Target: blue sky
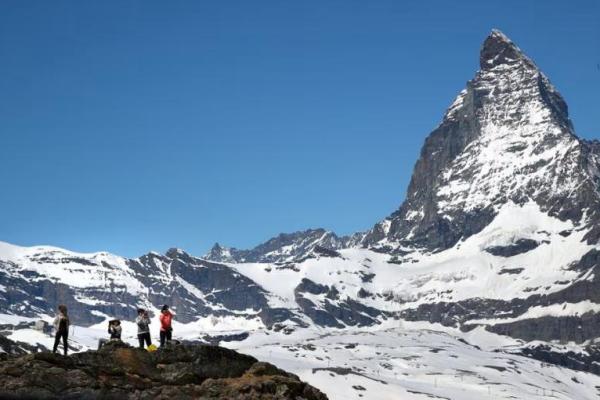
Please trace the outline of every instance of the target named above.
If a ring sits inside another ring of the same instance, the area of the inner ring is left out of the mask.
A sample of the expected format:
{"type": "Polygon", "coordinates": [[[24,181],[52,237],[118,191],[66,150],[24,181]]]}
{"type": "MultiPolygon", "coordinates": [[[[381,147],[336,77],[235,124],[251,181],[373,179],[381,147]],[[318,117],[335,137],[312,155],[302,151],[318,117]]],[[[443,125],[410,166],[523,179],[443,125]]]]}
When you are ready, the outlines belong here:
{"type": "Polygon", "coordinates": [[[387,1],[255,1],[203,2],[117,1],[90,2],[2,1],[0,5],[0,239],[22,245],[51,244],[79,251],[106,250],[131,257],[176,246],[200,255],[215,242],[248,248],[278,233],[320,226],[344,234],[366,229],[400,205],[423,139],[439,122],[446,107],[477,70],[480,44],[493,27],[501,29],[534,59],[566,98],[578,135],[588,138],[600,138],[600,7],[596,1],[411,2],[387,1]]]}

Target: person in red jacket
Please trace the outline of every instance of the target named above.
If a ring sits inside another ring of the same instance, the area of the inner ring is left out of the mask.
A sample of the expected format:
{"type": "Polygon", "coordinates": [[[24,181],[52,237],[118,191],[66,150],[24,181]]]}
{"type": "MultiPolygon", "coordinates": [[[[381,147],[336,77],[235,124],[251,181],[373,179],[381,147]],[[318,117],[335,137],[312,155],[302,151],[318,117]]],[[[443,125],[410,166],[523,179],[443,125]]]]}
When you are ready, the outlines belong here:
{"type": "Polygon", "coordinates": [[[160,318],[159,316],[160,324],[160,345],[162,348],[165,344],[165,341],[170,342],[172,338],[172,321],[173,315],[170,311],[168,305],[164,305],[162,308],[160,318]]]}

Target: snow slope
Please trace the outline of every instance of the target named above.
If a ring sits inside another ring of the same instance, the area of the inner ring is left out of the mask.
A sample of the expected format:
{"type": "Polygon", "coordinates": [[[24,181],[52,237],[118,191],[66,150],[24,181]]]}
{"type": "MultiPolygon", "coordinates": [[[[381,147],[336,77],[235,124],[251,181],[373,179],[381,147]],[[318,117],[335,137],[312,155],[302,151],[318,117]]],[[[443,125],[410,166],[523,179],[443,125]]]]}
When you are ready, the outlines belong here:
{"type": "MultiPolygon", "coordinates": [[[[521,346],[521,342],[489,333],[480,328],[468,333],[434,324],[392,321],[374,329],[351,329],[339,330],[305,329],[289,335],[245,324],[240,320],[200,320],[189,324],[175,324],[174,329],[175,338],[182,340],[199,340],[205,334],[229,334],[242,328],[249,329],[250,336],[242,341],[220,343],[225,346],[252,355],[298,375],[304,380],[324,391],[332,400],[351,399],[377,400],[392,399],[418,399],[442,398],[454,400],[505,399],[595,399],[599,396],[600,376],[547,364],[516,354],[521,346]]],[[[95,347],[99,338],[106,338],[105,323],[86,328],[74,326],[70,336],[70,345],[79,350],[95,347]]],[[[39,343],[49,348],[52,344],[52,337],[31,329],[15,330],[8,338],[34,344],[39,343]]],[[[134,324],[126,321],[123,325],[124,340],[133,345],[137,344],[134,324]]],[[[15,322],[15,317],[0,314],[0,323],[15,322]]],[[[158,326],[157,321],[153,320],[151,325],[158,326]]]]}

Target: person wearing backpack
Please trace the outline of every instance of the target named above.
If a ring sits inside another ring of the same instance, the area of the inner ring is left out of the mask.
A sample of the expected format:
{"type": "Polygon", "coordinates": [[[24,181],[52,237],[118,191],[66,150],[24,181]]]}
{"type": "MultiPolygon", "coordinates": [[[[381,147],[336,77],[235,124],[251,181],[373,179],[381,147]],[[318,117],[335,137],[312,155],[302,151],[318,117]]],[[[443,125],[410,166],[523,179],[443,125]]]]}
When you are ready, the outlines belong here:
{"type": "Polygon", "coordinates": [[[62,339],[64,351],[64,355],[67,356],[68,348],[68,332],[70,323],[69,320],[66,306],[62,304],[58,306],[58,312],[54,320],[53,324],[56,332],[55,336],[55,340],[53,348],[53,353],[56,353],[57,351],[60,340],[62,339]]]}
{"type": "Polygon", "coordinates": [[[138,311],[138,316],[135,321],[137,325],[138,330],[138,334],[139,348],[143,349],[145,344],[150,347],[151,343],[151,338],[150,334],[149,325],[151,323],[150,319],[146,310],[140,308],[136,311],[138,311]]]}
{"type": "Polygon", "coordinates": [[[162,348],[165,344],[165,342],[170,342],[172,338],[172,321],[173,315],[170,311],[168,305],[164,305],[162,308],[160,318],[159,316],[161,326],[160,329],[160,345],[162,348]]]}

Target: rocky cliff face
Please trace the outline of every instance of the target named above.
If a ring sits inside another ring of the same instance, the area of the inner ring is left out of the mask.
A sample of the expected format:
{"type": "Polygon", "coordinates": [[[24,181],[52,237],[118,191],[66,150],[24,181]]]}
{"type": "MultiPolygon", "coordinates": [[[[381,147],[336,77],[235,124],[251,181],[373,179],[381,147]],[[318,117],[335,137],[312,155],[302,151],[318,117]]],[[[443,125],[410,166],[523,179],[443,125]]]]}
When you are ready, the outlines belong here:
{"type": "Polygon", "coordinates": [[[11,399],[205,399],[255,399],[326,400],[326,396],[314,387],[300,381],[298,377],[281,370],[268,363],[259,362],[254,358],[224,348],[200,345],[174,345],[154,353],[132,348],[120,342],[111,342],[98,351],[89,351],[66,357],[49,353],[35,353],[23,356],[0,355],[0,398],[11,399]]]}

